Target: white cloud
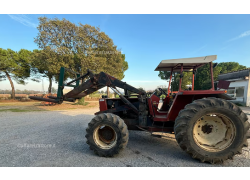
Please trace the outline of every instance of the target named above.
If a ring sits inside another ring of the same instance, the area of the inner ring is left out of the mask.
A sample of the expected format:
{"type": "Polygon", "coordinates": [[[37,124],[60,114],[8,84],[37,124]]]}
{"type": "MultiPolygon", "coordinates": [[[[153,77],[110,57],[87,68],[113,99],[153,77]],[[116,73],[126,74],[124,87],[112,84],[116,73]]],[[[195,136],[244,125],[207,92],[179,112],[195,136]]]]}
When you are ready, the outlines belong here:
{"type": "Polygon", "coordinates": [[[222,51],[228,48],[229,47],[230,47],[230,45],[228,46],[223,47],[220,49],[218,50],[221,51],[222,51]]]}
{"type": "Polygon", "coordinates": [[[192,52],[193,54],[198,52],[206,47],[208,45],[205,45],[201,47],[192,52]]]}
{"type": "Polygon", "coordinates": [[[206,47],[208,46],[206,45],[204,45],[200,47],[191,52],[187,53],[186,57],[187,56],[190,56],[197,53],[206,47]]]}
{"type": "Polygon", "coordinates": [[[238,36],[227,41],[228,42],[240,39],[241,38],[246,37],[250,35],[250,30],[248,31],[246,31],[238,36]]]}
{"type": "Polygon", "coordinates": [[[16,21],[17,21],[22,24],[26,26],[35,28],[39,25],[38,24],[31,22],[31,19],[25,15],[8,15],[10,18],[16,21]]]}

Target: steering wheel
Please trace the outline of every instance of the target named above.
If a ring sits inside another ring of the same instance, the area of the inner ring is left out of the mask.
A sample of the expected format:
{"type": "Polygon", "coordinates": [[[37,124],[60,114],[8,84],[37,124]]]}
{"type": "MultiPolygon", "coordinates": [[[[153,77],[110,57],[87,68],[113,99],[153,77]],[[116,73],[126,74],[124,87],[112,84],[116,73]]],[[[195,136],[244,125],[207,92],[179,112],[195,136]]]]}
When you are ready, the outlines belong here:
{"type": "Polygon", "coordinates": [[[162,96],[160,95],[165,94],[167,96],[168,95],[163,89],[159,88],[157,89],[161,91],[161,92],[159,96],[162,96]]]}

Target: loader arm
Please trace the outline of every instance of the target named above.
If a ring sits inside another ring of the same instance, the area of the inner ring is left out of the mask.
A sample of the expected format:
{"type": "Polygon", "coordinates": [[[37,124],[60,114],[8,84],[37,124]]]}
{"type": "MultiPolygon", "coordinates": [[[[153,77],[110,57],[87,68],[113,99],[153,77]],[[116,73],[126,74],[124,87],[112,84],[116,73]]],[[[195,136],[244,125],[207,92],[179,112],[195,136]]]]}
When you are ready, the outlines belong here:
{"type": "MultiPolygon", "coordinates": [[[[102,72],[98,74],[92,74],[93,76],[89,79],[71,91],[64,95],[65,98],[77,98],[86,96],[106,86],[114,88],[118,87],[123,89],[126,90],[142,95],[146,94],[146,93],[142,91],[137,89],[130,85],[125,83],[125,82],[119,80],[114,77],[107,74],[103,72],[102,72]]],[[[92,73],[90,70],[88,71],[92,73]]]]}
{"type": "MultiPolygon", "coordinates": [[[[76,99],[78,99],[86,96],[106,86],[111,87],[111,88],[116,90],[116,87],[118,87],[125,90],[125,95],[129,95],[126,93],[129,91],[139,94],[141,96],[147,97],[146,96],[146,92],[138,89],[130,85],[125,82],[119,80],[114,77],[103,72],[98,73],[100,74],[95,74],[90,70],[85,74],[81,76],[78,72],[77,74],[77,78],[69,82],[64,84],[64,76],[65,70],[72,72],[72,71],[63,67],[61,67],[60,72],[58,88],[57,97],[49,96],[49,100],[48,98],[44,98],[33,96],[29,96],[30,99],[58,103],[60,104],[64,101],[73,101],[76,99]],[[74,87],[74,89],[64,95],[63,90],[65,86],[74,87]],[[84,81],[82,82],[84,83],[80,84],[80,80],[84,81]],[[73,86],[72,83],[77,83],[73,86]]],[[[127,104],[133,109],[135,108],[130,102],[126,100],[122,94],[118,94],[124,102],[126,104],[127,104]]]]}

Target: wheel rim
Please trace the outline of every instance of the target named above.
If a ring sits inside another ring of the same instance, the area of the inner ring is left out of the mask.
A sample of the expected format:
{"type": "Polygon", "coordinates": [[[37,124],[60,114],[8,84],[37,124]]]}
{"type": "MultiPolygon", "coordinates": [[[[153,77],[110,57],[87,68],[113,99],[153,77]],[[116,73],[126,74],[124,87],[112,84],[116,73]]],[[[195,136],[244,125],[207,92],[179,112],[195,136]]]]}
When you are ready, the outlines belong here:
{"type": "Polygon", "coordinates": [[[196,121],[196,122],[193,129],[193,137],[195,141],[196,144],[203,149],[210,152],[218,152],[223,150],[230,146],[233,142],[236,134],[236,130],[235,126],[231,120],[231,119],[224,115],[220,114],[207,114],[196,121]]]}
{"type": "Polygon", "coordinates": [[[109,149],[115,146],[115,145],[117,141],[117,135],[115,131],[111,126],[105,125],[100,125],[96,128],[95,129],[93,134],[93,138],[96,144],[102,149],[109,149]]]}

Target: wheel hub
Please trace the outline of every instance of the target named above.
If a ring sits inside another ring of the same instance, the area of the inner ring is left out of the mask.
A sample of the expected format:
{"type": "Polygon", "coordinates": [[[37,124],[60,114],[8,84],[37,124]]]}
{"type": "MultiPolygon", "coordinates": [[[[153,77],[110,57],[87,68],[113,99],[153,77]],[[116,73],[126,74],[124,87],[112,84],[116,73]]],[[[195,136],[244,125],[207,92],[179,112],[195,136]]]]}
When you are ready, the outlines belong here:
{"type": "Polygon", "coordinates": [[[99,132],[99,138],[104,142],[108,144],[108,143],[112,142],[115,138],[115,133],[113,129],[108,126],[104,126],[106,127],[101,128],[103,127],[100,128],[98,134],[99,132]]]}
{"type": "Polygon", "coordinates": [[[223,115],[217,114],[208,114],[197,120],[199,121],[195,123],[193,130],[193,136],[196,143],[201,148],[211,152],[216,152],[221,151],[231,145],[235,136],[236,132],[235,133],[235,128],[231,120],[227,117],[223,115]]]}
{"type": "Polygon", "coordinates": [[[93,138],[97,146],[98,146],[103,149],[109,149],[115,146],[115,145],[117,141],[117,135],[114,129],[111,127],[107,125],[100,125],[95,129],[93,134],[93,138]]]}
{"type": "Polygon", "coordinates": [[[201,128],[203,133],[204,133],[208,134],[212,132],[213,126],[214,125],[210,125],[206,124],[207,125],[202,126],[202,128],[201,128]]]}

